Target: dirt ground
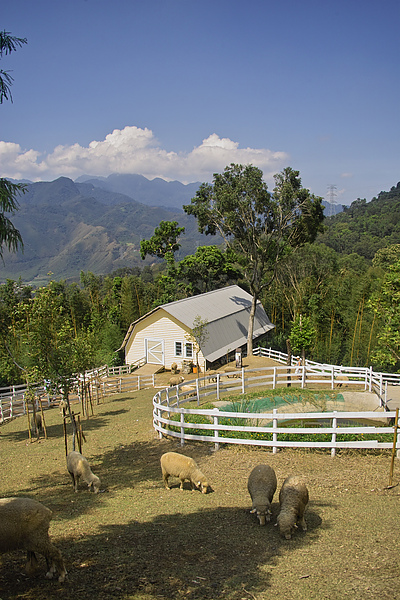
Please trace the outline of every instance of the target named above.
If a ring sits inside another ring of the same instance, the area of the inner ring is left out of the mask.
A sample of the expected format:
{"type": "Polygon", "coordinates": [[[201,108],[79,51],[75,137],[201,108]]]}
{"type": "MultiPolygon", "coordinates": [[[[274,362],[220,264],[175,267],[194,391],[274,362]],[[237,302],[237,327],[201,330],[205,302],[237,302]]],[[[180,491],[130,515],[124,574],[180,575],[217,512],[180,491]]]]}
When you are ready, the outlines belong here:
{"type": "Polygon", "coordinates": [[[223,446],[216,452],[211,444],[186,444],[182,449],[175,440],[157,438],[152,426],[152,389],[132,394],[113,396],[94,408],[94,415],[83,421],[86,440],[83,451],[102,482],[102,494],[90,494],[83,482],[75,495],[65,464],[65,451],[61,417],[57,407],[46,412],[48,439],[29,443],[24,417],[0,426],[0,496],[29,496],[42,502],[55,512],[50,531],[53,541],[63,553],[69,575],[64,583],[44,579],[45,563],[40,559],[38,572],[30,578],[24,572],[24,553],[18,552],[2,555],[0,566],[0,600],[54,600],[81,600],[115,598],[123,600],[145,600],[185,598],[197,600],[268,600],[272,597],[285,600],[400,599],[399,573],[400,561],[400,461],[395,459],[393,487],[387,489],[391,460],[390,452],[375,454],[358,451],[340,453],[334,458],[326,451],[284,450],[275,454],[263,449],[223,446]],[[291,473],[303,474],[311,494],[306,514],[308,532],[297,531],[291,540],[282,539],[274,525],[279,508],[278,491],[285,477],[291,473]],[[197,491],[180,491],[176,479],[170,491],[163,487],[159,460],[164,451],[179,451],[194,458],[211,483],[213,492],[204,495],[197,491]],[[278,479],[278,489],[273,501],[271,522],[262,528],[250,511],[247,479],[252,467],[265,462],[274,468],[278,479]]]}

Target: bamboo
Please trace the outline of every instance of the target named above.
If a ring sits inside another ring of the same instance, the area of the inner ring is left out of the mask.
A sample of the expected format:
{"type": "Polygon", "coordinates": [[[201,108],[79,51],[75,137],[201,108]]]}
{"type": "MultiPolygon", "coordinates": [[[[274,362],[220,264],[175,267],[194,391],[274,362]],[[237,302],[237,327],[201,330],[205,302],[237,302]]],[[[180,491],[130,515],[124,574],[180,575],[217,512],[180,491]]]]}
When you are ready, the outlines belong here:
{"type": "Polygon", "coordinates": [[[353,337],[351,353],[350,360],[350,366],[353,366],[353,354],[355,341],[357,329],[358,322],[360,311],[361,303],[360,301],[360,305],[358,311],[355,325],[354,329],[354,333],[353,337]]]}
{"type": "Polygon", "coordinates": [[[392,453],[390,470],[389,483],[389,488],[392,484],[393,476],[394,464],[394,460],[396,452],[397,435],[398,427],[399,408],[396,408],[396,412],[394,428],[394,433],[393,442],[392,453]]]}

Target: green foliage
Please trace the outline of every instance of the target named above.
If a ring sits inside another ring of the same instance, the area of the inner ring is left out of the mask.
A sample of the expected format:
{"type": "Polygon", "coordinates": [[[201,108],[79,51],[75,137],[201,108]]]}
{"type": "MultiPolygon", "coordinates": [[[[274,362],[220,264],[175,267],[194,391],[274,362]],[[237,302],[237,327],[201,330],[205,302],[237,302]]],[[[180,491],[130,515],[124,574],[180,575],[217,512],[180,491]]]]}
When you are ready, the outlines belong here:
{"type": "MultiPolygon", "coordinates": [[[[11,36],[10,32],[4,30],[0,32],[0,59],[10,54],[27,43],[27,39],[11,36]]],[[[0,105],[6,100],[12,101],[11,87],[13,83],[13,77],[9,74],[11,73],[0,68],[0,105]]]]}
{"type": "Polygon", "coordinates": [[[381,326],[377,335],[377,346],[374,353],[374,360],[383,368],[400,368],[400,261],[387,268],[388,270],[385,274],[380,293],[371,298],[370,305],[376,316],[381,322],[381,326]]]}
{"type": "Polygon", "coordinates": [[[256,302],[259,298],[262,290],[268,286],[274,278],[277,264],[292,250],[314,239],[321,226],[323,218],[322,199],[312,196],[307,189],[301,187],[300,173],[288,167],[274,177],[276,184],[273,195],[270,194],[264,181],[262,171],[256,167],[231,164],[220,174],[214,174],[213,184],[203,183],[189,205],[183,207],[186,213],[197,217],[199,232],[214,235],[219,232],[227,245],[234,251],[236,259],[242,270],[242,274],[253,296],[253,305],[249,317],[247,348],[248,354],[252,353],[253,326],[256,302]]]}
{"type": "Polygon", "coordinates": [[[396,187],[392,187],[389,192],[382,192],[368,203],[364,200],[357,199],[349,208],[345,207],[343,212],[327,219],[325,232],[319,235],[317,243],[323,243],[341,254],[350,254],[354,253],[371,261],[378,250],[388,246],[400,243],[400,181],[396,187]]]}
{"type": "Polygon", "coordinates": [[[312,347],[315,341],[316,335],[316,330],[311,321],[311,318],[303,315],[299,315],[292,324],[291,332],[289,338],[293,351],[297,353],[301,353],[309,351],[312,347]]]}
{"type": "Polygon", "coordinates": [[[140,247],[141,258],[144,260],[147,255],[153,256],[167,260],[167,262],[173,261],[173,255],[180,248],[180,244],[178,242],[180,235],[185,232],[185,227],[178,227],[177,221],[161,221],[158,227],[156,227],[153,236],[148,240],[141,240],[140,247]]]}

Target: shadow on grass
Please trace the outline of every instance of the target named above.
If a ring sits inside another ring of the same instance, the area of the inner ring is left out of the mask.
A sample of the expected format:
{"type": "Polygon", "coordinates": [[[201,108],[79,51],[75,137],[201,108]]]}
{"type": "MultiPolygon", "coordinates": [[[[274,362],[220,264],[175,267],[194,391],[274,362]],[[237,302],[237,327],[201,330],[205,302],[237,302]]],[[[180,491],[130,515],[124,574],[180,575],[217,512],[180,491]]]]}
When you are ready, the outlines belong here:
{"type": "MultiPolygon", "coordinates": [[[[104,412],[100,415],[95,415],[88,418],[84,417],[81,421],[83,432],[93,431],[107,425],[114,416],[123,414],[129,412],[129,409],[121,409],[117,410],[104,412]]],[[[27,429],[21,429],[18,431],[2,432],[1,438],[3,442],[17,442],[28,441],[29,438],[27,429]]],[[[46,424],[47,438],[59,438],[64,436],[63,426],[62,422],[54,424],[46,424]]],[[[72,429],[69,419],[67,421],[67,431],[69,436],[71,435],[72,429]]],[[[39,438],[41,442],[45,441],[44,433],[41,433],[39,438]]],[[[37,439],[36,436],[32,436],[32,443],[36,443],[37,439]]],[[[63,419],[60,415],[60,421],[63,419]]],[[[74,411],[76,416],[78,413],[74,411]]]]}
{"type": "Polygon", "coordinates": [[[42,580],[44,570],[35,578],[29,580],[15,576],[21,556],[9,555],[3,565],[0,581],[7,593],[3,598],[14,599],[22,597],[29,600],[51,600],[59,597],[76,600],[116,598],[149,600],[157,598],[172,599],[185,598],[201,600],[250,600],[254,595],[268,590],[275,560],[281,556],[283,547],[286,554],[313,543],[317,539],[318,515],[312,512],[308,515],[309,533],[298,532],[290,542],[282,539],[272,522],[262,527],[251,520],[248,511],[238,508],[221,507],[201,510],[188,514],[161,514],[147,522],[131,521],[124,525],[100,525],[98,532],[75,539],[65,539],[57,545],[63,553],[69,573],[65,584],[42,580]]]}

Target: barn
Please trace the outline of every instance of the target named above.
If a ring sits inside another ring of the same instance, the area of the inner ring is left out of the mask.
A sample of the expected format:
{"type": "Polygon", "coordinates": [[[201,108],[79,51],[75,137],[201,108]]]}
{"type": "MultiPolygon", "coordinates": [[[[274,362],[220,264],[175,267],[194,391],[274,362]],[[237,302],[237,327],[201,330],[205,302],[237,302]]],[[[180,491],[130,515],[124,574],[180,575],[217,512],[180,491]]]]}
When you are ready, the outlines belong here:
{"type": "MultiPolygon", "coordinates": [[[[148,363],[169,369],[174,362],[180,370],[190,362],[198,364],[203,371],[230,353],[234,353],[237,348],[244,347],[247,343],[247,335],[252,296],[237,285],[227,287],[159,306],[131,324],[120,349],[125,349],[125,364],[135,365],[148,363]],[[198,345],[193,336],[193,329],[199,324],[203,334],[198,345]]],[[[267,332],[274,328],[260,302],[258,302],[255,315],[253,341],[266,336],[267,332]]]]}

